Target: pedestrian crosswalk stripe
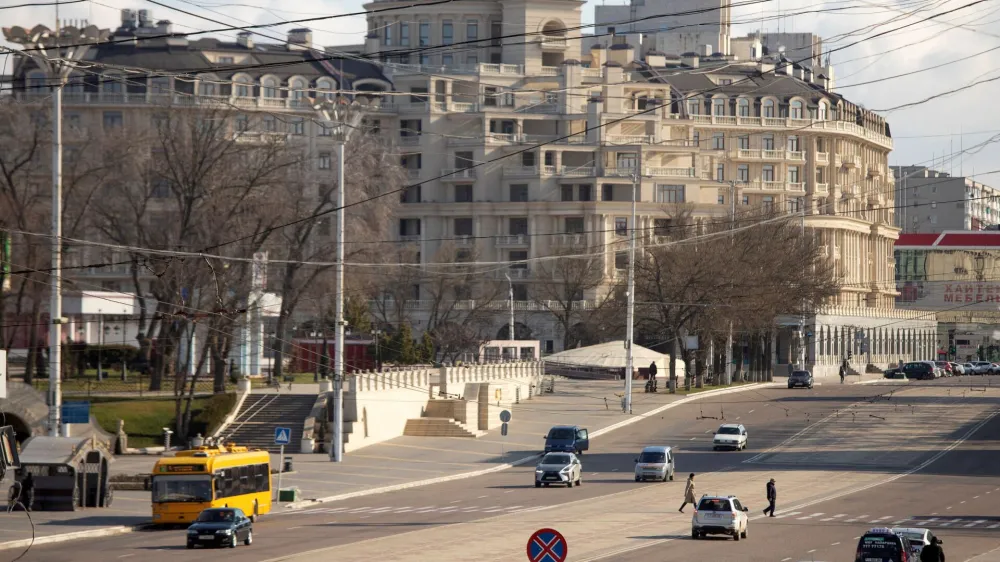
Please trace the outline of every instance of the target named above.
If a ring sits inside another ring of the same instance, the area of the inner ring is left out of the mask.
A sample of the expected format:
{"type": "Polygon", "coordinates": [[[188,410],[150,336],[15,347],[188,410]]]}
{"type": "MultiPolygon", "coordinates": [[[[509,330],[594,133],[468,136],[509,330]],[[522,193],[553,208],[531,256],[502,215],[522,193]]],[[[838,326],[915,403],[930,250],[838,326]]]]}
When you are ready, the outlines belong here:
{"type": "Polygon", "coordinates": [[[802,512],[796,511],[792,511],[794,512],[785,513],[778,515],[775,516],[775,518],[789,517],[797,515],[801,513],[802,512]]]}
{"type": "Polygon", "coordinates": [[[902,524],[904,522],[909,520],[909,518],[905,518],[907,519],[902,519],[895,521],[891,524],[895,525],[893,526],[902,524]]]}
{"type": "Polygon", "coordinates": [[[973,526],[986,522],[986,520],[977,520],[964,525],[965,528],[975,527],[973,526]]]}
{"type": "Polygon", "coordinates": [[[802,517],[797,518],[800,520],[805,520],[813,518],[820,516],[825,514],[820,512],[821,513],[816,513],[802,517]]]}
{"type": "Polygon", "coordinates": [[[987,528],[992,529],[1000,527],[1000,523],[999,523],[988,526],[987,528]]]}

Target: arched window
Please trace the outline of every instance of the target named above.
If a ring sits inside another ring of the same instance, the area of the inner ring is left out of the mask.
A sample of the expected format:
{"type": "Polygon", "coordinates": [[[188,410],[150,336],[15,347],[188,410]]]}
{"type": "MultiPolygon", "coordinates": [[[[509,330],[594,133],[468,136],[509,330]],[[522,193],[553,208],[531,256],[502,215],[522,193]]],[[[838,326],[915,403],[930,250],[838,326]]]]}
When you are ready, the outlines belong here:
{"type": "Polygon", "coordinates": [[[219,86],[216,81],[216,77],[213,75],[207,75],[200,78],[198,91],[200,96],[217,96],[219,93],[219,86]]]}
{"type": "Polygon", "coordinates": [[[262,82],[262,94],[264,98],[278,98],[279,94],[277,81],[273,78],[265,78],[262,82]]]}
{"type": "Polygon", "coordinates": [[[101,91],[106,94],[119,94],[123,93],[123,85],[120,80],[120,76],[116,74],[107,74],[102,76],[101,81],[101,91]]]}
{"type": "Polygon", "coordinates": [[[171,93],[172,83],[172,78],[168,76],[157,76],[150,79],[150,86],[151,90],[154,95],[167,95],[171,93]]]}
{"type": "Polygon", "coordinates": [[[47,89],[47,77],[45,72],[41,71],[31,71],[27,77],[27,86],[29,94],[43,94],[47,89]]]}
{"type": "Polygon", "coordinates": [[[727,100],[723,98],[714,98],[712,101],[712,105],[713,109],[712,114],[715,116],[726,116],[726,108],[727,100]]]}
{"type": "Polygon", "coordinates": [[[823,121],[828,120],[829,116],[829,109],[827,104],[825,101],[821,101],[818,106],[818,120],[823,121]]]}
{"type": "Polygon", "coordinates": [[[738,115],[741,117],[751,117],[750,107],[750,103],[748,99],[744,98],[740,98],[737,103],[738,109],[738,115]]]}
{"type": "Polygon", "coordinates": [[[556,21],[549,21],[544,25],[542,30],[542,34],[546,36],[558,36],[560,37],[565,36],[566,30],[564,25],[556,21]]]}
{"type": "Polygon", "coordinates": [[[762,106],[762,117],[769,118],[776,117],[775,106],[774,100],[770,99],[764,99],[762,106]]]}
{"type": "Polygon", "coordinates": [[[798,100],[793,100],[790,105],[789,117],[793,119],[803,119],[804,114],[802,101],[798,100]]]}
{"type": "Polygon", "coordinates": [[[82,93],[85,92],[85,78],[82,74],[72,73],[69,77],[64,88],[64,92],[68,94],[82,93]]]}
{"type": "Polygon", "coordinates": [[[327,78],[322,78],[317,81],[317,97],[323,99],[331,100],[336,96],[333,92],[335,88],[333,81],[327,78]]]}
{"type": "Polygon", "coordinates": [[[246,76],[239,76],[235,79],[236,85],[235,91],[236,97],[244,98],[251,97],[253,91],[252,82],[250,78],[246,76]]]}
{"type": "Polygon", "coordinates": [[[290,83],[290,93],[289,97],[293,100],[293,104],[299,102],[307,96],[307,85],[305,81],[296,77],[290,83]]]}

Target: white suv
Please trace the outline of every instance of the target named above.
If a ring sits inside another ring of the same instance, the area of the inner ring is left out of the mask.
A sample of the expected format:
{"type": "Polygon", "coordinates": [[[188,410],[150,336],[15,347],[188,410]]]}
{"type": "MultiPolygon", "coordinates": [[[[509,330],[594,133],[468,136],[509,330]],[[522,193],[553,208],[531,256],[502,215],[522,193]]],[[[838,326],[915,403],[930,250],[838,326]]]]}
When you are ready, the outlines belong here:
{"type": "Polygon", "coordinates": [[[748,440],[748,436],[746,428],[741,424],[722,424],[719,428],[714,436],[713,443],[713,449],[718,450],[724,448],[730,448],[736,450],[741,450],[746,448],[748,440]]]}
{"type": "Polygon", "coordinates": [[[717,496],[703,495],[699,502],[692,517],[692,539],[696,540],[707,535],[730,535],[737,541],[748,536],[748,508],[744,507],[735,496],[717,496]]]}

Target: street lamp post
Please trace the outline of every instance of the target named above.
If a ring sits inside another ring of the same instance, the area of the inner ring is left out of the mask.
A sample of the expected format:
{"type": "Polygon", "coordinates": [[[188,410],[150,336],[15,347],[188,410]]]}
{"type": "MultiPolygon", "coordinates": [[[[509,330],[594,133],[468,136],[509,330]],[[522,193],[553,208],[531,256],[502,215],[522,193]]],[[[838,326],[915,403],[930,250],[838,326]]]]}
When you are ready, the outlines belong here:
{"type": "Polygon", "coordinates": [[[627,414],[632,414],[632,394],[634,362],[633,348],[634,338],[634,309],[635,301],[634,270],[636,243],[636,208],[637,200],[640,196],[642,173],[642,145],[639,145],[637,155],[636,167],[633,177],[631,208],[631,216],[629,225],[629,238],[627,288],[627,309],[625,346],[626,350],[625,397],[623,404],[623,411],[627,414]]]}
{"type": "Polygon", "coordinates": [[[336,246],[335,265],[335,329],[334,384],[334,428],[330,450],[330,457],[333,462],[341,462],[343,455],[343,391],[345,324],[344,319],[344,283],[345,187],[345,144],[360,123],[365,109],[371,108],[378,99],[374,97],[348,96],[339,94],[334,97],[316,100],[313,107],[325,121],[330,123],[337,159],[337,193],[335,242],[336,246]]]}
{"type": "Polygon", "coordinates": [[[505,273],[505,276],[508,282],[509,288],[509,317],[510,315],[509,325],[508,340],[515,341],[515,327],[514,304],[514,297],[512,281],[509,273],[505,273]]]}

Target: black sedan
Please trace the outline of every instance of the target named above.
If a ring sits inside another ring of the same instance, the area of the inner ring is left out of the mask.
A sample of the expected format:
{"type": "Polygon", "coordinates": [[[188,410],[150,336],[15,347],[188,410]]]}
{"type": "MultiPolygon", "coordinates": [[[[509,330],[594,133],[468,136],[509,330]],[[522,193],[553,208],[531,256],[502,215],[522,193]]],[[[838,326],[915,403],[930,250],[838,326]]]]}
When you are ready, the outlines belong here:
{"type": "Polygon", "coordinates": [[[808,371],[793,371],[788,379],[788,388],[790,389],[800,386],[811,389],[814,383],[812,374],[808,371]]]}
{"type": "Polygon", "coordinates": [[[191,549],[197,545],[235,548],[240,541],[249,546],[252,542],[252,523],[240,509],[226,508],[210,508],[201,512],[193,524],[188,527],[187,534],[187,548],[191,549]]]}

